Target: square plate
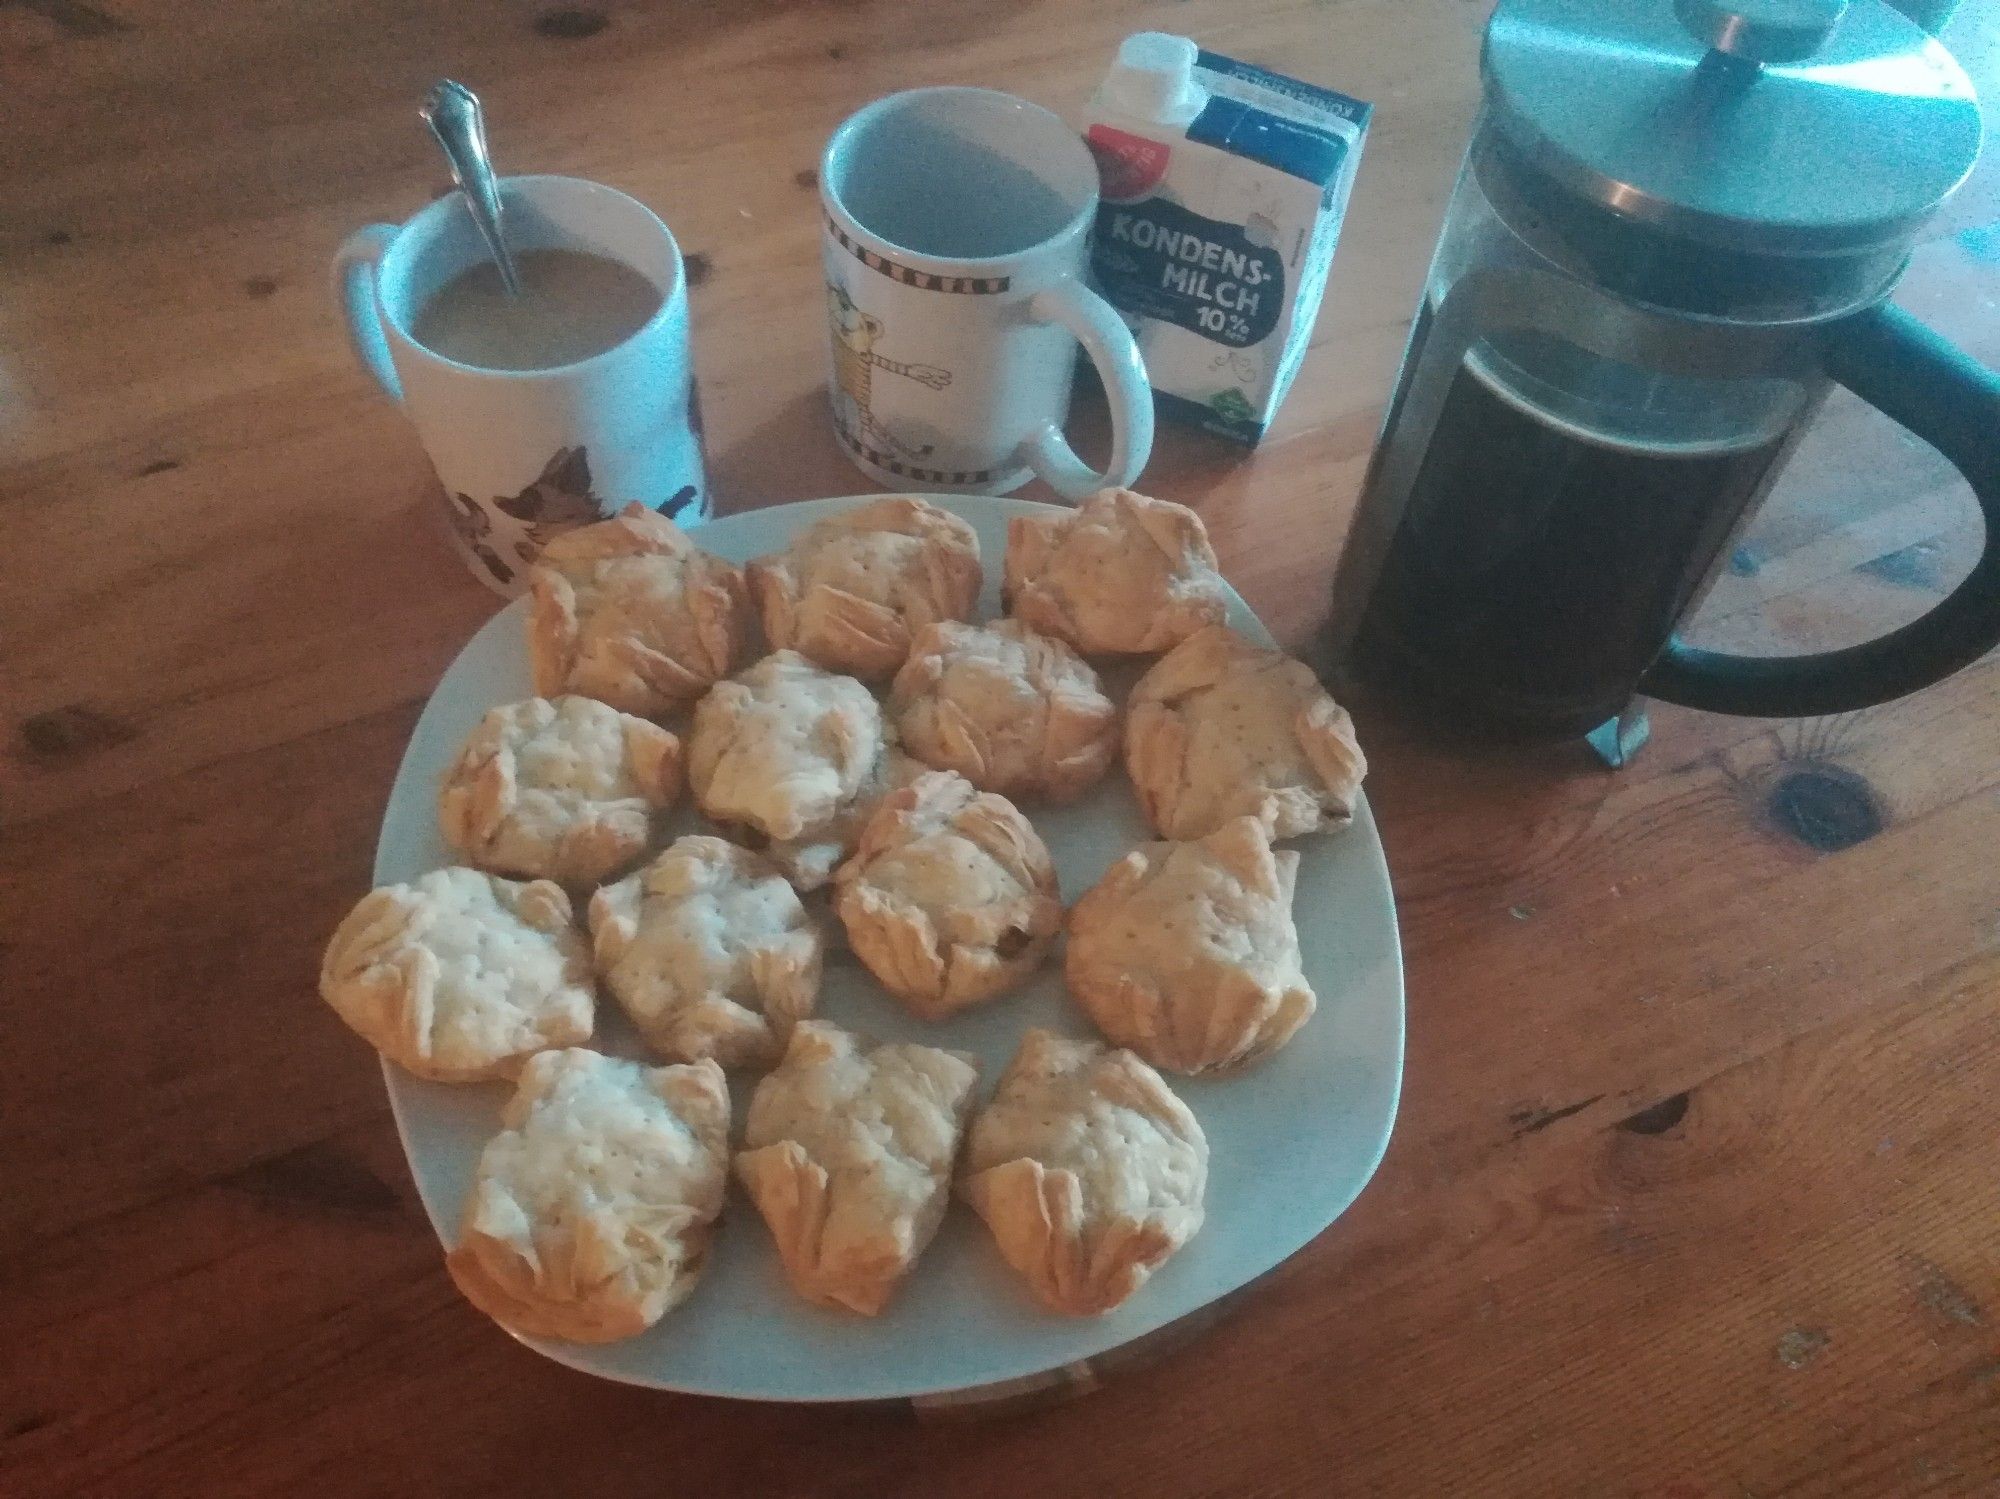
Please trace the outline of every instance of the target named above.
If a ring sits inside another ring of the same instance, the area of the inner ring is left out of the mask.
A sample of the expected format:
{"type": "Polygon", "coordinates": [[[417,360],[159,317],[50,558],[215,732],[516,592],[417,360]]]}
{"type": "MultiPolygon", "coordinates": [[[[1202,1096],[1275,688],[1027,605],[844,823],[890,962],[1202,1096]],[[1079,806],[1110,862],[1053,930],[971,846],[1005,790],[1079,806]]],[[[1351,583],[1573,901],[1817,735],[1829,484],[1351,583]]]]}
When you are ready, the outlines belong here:
{"type": "MultiPolygon", "coordinates": [[[[1199,1116],[1212,1150],[1205,1225],[1124,1305],[1101,1318],[1073,1319],[1042,1311],[1000,1259],[971,1209],[954,1202],[937,1237],[888,1308],[872,1319],[816,1308],[788,1290],[763,1221],[734,1185],[703,1280],[687,1301],[642,1336],[602,1346],[522,1339],[550,1359],[613,1380],[685,1392],[774,1401],[855,1401],[938,1394],[1018,1379],[1099,1355],[1184,1317],[1271,1269],[1325,1229],[1358,1196],[1385,1152],[1398,1101],[1403,1053],[1403,978],[1388,869],[1365,799],[1348,829],[1293,842],[1302,855],[1295,909],[1305,973],[1319,997],[1319,1010],[1285,1049],[1236,1075],[1168,1080],[1199,1116]]],[[[377,884],[401,882],[453,861],[438,832],[435,788],[461,742],[489,708],[532,695],[523,641],[526,602],[516,600],[480,629],[448,670],[415,726],[385,812],[374,873],[377,884]]],[[[977,1053],[984,1097],[1030,1025],[1091,1037],[1090,1021],[1065,997],[1058,957],[1025,987],[945,1022],[918,1021],[885,995],[849,954],[830,949],[817,1014],[877,1039],[917,1041],[977,1053]]],[[[422,1081],[385,1062],[384,1076],[417,1187],[441,1242],[452,1243],[475,1165],[511,1089],[501,1084],[454,1086],[422,1081]]],[[[1129,848],[1152,837],[1121,770],[1069,807],[1026,809],[1050,848],[1069,904],[1129,848]]],[[[739,563],[783,548],[799,528],[879,495],[789,504],[709,522],[695,533],[702,547],[739,563]]],[[[1006,498],[929,496],[977,529],[987,574],[980,617],[995,618],[1008,519],[1060,508],[1006,498]]],[[[647,1055],[613,1001],[600,1004],[597,1048],[635,1058],[647,1055]]],[[[1271,636],[1233,593],[1228,622],[1260,643],[1271,636]]],[[[755,1077],[739,1072],[730,1079],[739,1128],[755,1077]]],[[[1145,662],[1105,672],[1115,698],[1145,662]]],[[[686,808],[669,825],[673,836],[701,825],[686,808]]],[[[807,903],[838,934],[822,898],[807,903]]]]}

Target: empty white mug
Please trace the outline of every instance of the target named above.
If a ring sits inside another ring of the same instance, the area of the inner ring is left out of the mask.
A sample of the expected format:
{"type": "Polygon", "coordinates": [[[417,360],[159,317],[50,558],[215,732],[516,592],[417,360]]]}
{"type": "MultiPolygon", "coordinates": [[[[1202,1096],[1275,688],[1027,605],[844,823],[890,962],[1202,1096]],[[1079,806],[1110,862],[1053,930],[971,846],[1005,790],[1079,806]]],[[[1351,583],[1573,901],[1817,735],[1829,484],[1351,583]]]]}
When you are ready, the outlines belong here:
{"type": "Polygon", "coordinates": [[[947,86],[892,94],[860,110],[833,132],[820,171],[832,371],[830,387],[835,428],[850,457],[867,474],[889,487],[1001,495],[1038,475],[1068,499],[1135,482],[1150,453],[1154,410],[1139,352],[1125,323],[1085,282],[1088,237],[1098,209],[1098,175],[1089,150],[1057,115],[1013,96],[985,89],[947,86]],[[1075,366],[1075,342],[1089,352],[1107,393],[1112,417],[1112,456],[1104,474],[1087,468],[1062,436],[1075,366]]]}
{"type": "Polygon", "coordinates": [[[409,415],[441,481],[453,535],[473,572],[503,594],[521,591],[527,569],[553,534],[610,514],[634,499],[687,525],[710,513],[689,344],[687,291],[681,253],[666,226],[639,201],[601,184],[553,175],[501,179],[506,231],[512,249],[567,248],[622,262],[647,277],[662,294],[658,312],[620,343],[579,363],[524,370],[487,369],[460,363],[419,344],[411,331],[425,303],[464,269],[488,255],[459,193],[439,198],[401,226],[375,224],[355,232],[338,251],[332,278],[361,365],[409,415]]]}

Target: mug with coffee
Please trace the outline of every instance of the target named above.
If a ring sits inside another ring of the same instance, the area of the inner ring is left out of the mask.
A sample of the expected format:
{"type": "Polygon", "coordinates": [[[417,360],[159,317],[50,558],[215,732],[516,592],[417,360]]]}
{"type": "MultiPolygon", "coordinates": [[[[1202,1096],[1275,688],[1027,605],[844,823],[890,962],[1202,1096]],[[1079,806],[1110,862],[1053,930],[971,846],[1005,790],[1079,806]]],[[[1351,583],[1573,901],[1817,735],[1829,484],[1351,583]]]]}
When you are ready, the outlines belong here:
{"type": "Polygon", "coordinates": [[[1150,453],[1154,407],[1139,353],[1125,322],[1085,284],[1089,234],[1098,206],[1098,173],[1087,147],[1056,115],[1029,102],[987,89],[941,86],[894,94],[867,106],[838,127],[826,147],[819,180],[825,219],[823,251],[832,362],[830,389],[836,433],[856,465],[884,485],[968,493],[1005,494],[1038,475],[1068,499],[1135,482],[1150,453]],[[1086,467],[1063,436],[1079,342],[1095,363],[1111,405],[1113,452],[1104,474],[1086,467]]]}
{"type": "Polygon", "coordinates": [[[639,501],[686,524],[708,515],[696,395],[689,352],[687,293],[680,252],[666,226],[639,202],[608,187],[577,179],[539,176],[502,179],[507,231],[522,285],[518,296],[506,292],[459,194],[442,197],[401,226],[372,225],[352,235],[336,257],[333,283],[360,363],[409,414],[440,478],[454,539],[476,574],[504,594],[520,591],[527,570],[551,536],[639,501]]]}

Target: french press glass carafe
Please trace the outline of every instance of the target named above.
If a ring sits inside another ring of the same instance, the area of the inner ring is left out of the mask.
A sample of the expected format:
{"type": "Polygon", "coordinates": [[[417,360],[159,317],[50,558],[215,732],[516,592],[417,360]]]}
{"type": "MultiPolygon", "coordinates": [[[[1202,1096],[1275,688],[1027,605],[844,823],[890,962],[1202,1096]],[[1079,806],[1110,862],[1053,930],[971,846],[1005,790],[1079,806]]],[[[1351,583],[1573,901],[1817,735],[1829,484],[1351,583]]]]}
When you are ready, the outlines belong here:
{"type": "Polygon", "coordinates": [[[1470,728],[1517,735],[1580,734],[1619,714],[1636,694],[1727,713],[1787,716],[1846,711],[1935,682],[2000,642],[2000,380],[1887,302],[1920,225],[1965,178],[1980,148],[1981,121],[1969,79],[1939,44],[1880,0],[1502,0],[1485,33],[1483,113],[1458,182],[1335,586],[1334,646],[1347,667],[1470,728]],[[1876,641],[1816,655],[1751,659],[1691,649],[1673,637],[1736,527],[1753,511],[1833,382],[1846,386],[1941,451],[1969,480],[1985,516],[1984,551],[1967,580],[1922,618],[1876,641]]]}

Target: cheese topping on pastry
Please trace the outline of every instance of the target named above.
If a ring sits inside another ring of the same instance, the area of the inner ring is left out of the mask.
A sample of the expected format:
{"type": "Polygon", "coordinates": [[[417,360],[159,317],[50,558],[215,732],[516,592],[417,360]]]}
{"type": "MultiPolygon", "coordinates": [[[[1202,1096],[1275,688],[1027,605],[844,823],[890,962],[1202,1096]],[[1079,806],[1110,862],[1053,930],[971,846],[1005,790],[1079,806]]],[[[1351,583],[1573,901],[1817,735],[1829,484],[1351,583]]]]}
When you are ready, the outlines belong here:
{"type": "Polygon", "coordinates": [[[794,1022],[812,1010],[820,981],[824,938],[781,873],[757,855],[713,836],[682,836],[643,870],[598,890],[588,909],[597,963],[613,993],[654,1050],[681,1062],[712,1057],[724,1066],[769,1065],[778,1059],[794,1022]]]}
{"type": "Polygon", "coordinates": [[[655,1068],[581,1049],[541,1052],[523,1068],[519,1088],[502,1115],[502,1130],[484,1148],[448,1267],[460,1288],[481,1310],[521,1334],[595,1342],[632,1336],[650,1326],[691,1291],[703,1268],[714,1221],[723,1206],[728,1154],[729,1098],[721,1069],[713,1062],[655,1068]]]}
{"type": "Polygon", "coordinates": [[[795,651],[779,650],[713,690],[696,708],[688,749],[689,776],[701,811],[716,821],[749,828],[765,842],[762,849],[804,889],[818,888],[851,846],[877,797],[898,778],[900,760],[873,695],[857,680],[823,670],[795,651]]]}
{"type": "Polygon", "coordinates": [[[588,1040],[592,1032],[595,1001],[582,934],[571,923],[571,903],[561,887],[545,880],[522,884],[458,866],[426,873],[411,883],[382,886],[363,899],[340,925],[326,951],[320,979],[322,996],[347,1024],[384,1055],[414,1074],[442,1082],[513,1077],[527,1055],[588,1040]]]}

